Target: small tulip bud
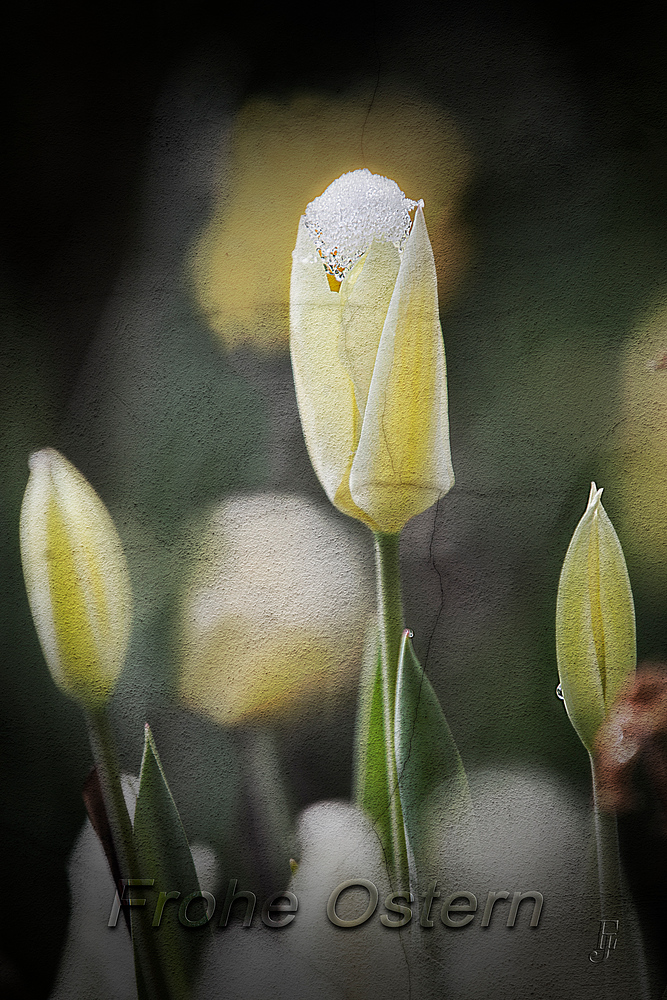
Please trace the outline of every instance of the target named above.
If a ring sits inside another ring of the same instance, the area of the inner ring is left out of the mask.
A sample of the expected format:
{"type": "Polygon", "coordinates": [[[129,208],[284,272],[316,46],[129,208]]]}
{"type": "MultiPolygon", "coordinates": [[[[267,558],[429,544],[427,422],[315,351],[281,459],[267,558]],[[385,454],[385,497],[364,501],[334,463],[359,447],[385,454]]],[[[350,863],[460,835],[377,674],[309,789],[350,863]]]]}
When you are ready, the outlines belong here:
{"type": "Polygon", "coordinates": [[[596,733],[621,689],[634,672],[636,663],[635,620],[633,599],[622,549],[615,531],[600,501],[602,490],[592,483],[587,508],[576,529],[566,554],[559,582],[556,616],[556,642],[558,667],[564,702],[573,725],[586,749],[591,753],[596,733]]]}
{"type": "Polygon", "coordinates": [[[34,622],[46,662],[57,685],[89,711],[99,710],[107,700],[122,669],[131,627],[132,597],[127,566],[121,543],[112,520],[103,503],[81,473],[55,449],[47,448],[30,455],[30,475],[21,510],[20,525],[21,556],[27,593],[34,622]]]}

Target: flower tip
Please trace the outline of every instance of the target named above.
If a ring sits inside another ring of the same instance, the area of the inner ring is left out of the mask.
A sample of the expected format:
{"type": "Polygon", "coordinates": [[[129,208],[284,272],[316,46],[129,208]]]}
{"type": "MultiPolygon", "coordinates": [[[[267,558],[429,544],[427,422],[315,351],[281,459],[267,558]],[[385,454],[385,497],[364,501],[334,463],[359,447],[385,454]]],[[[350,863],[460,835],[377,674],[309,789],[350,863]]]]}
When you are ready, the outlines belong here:
{"type": "Polygon", "coordinates": [[[587,506],[587,511],[597,506],[600,502],[603,491],[604,488],[597,488],[596,483],[592,481],[587,506]]]}
{"type": "Polygon", "coordinates": [[[149,747],[156,756],[157,754],[157,748],[149,722],[145,722],[144,727],[144,744],[145,752],[147,752],[149,747]]]}
{"type": "Polygon", "coordinates": [[[33,452],[29,455],[28,462],[28,467],[31,472],[40,469],[45,469],[50,467],[53,458],[59,454],[56,450],[50,447],[47,447],[33,452]]]}
{"type": "Polygon", "coordinates": [[[420,201],[415,204],[415,211],[410,230],[411,234],[419,224],[426,231],[426,226],[423,209],[424,209],[424,202],[422,198],[420,201]]]}

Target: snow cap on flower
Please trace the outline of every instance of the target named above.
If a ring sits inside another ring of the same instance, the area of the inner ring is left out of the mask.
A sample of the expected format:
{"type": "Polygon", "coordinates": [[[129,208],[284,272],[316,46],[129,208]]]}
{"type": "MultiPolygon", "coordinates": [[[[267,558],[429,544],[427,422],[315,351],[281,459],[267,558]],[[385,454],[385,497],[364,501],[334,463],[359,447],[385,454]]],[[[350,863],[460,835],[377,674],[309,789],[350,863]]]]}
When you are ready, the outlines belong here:
{"type": "Polygon", "coordinates": [[[423,201],[415,202],[406,197],[395,182],[381,175],[372,174],[367,168],[346,173],[333,182],[322,195],[315,199],[307,206],[304,217],[306,227],[328,272],[341,282],[351,266],[366,253],[374,239],[391,243],[401,251],[412,225],[411,211],[419,206],[423,208],[423,201]]]}

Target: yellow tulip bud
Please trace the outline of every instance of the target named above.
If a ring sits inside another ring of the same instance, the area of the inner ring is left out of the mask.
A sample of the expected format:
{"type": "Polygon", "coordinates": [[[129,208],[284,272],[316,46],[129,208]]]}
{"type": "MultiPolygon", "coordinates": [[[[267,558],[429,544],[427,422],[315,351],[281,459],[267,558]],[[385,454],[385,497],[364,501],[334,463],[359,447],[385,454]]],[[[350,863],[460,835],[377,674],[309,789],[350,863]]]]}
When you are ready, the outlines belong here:
{"type": "Polygon", "coordinates": [[[556,616],[556,639],[558,667],[563,697],[568,714],[584,746],[591,752],[596,733],[621,689],[634,672],[636,664],[635,622],[633,598],[622,549],[615,531],[600,501],[602,490],[592,483],[587,508],[576,529],[566,554],[559,582],[556,616]]]}
{"type": "Polygon", "coordinates": [[[454,481],[449,442],[445,357],[438,311],[436,271],[421,204],[408,200],[393,181],[363,169],[343,175],[309,206],[301,219],[293,259],[290,299],[291,356],[300,415],[311,462],[330,500],[341,510],[365,522],[371,529],[392,534],[450,490],[454,481]],[[408,214],[415,209],[414,224],[408,214]]]}
{"type": "Polygon", "coordinates": [[[31,471],[22,506],[20,521],[20,544],[25,583],[34,623],[47,664],[57,685],[89,711],[99,710],[107,700],[123,666],[131,625],[132,597],[126,559],[113,522],[103,503],[81,473],[55,449],[47,448],[31,455],[29,461],[31,471]]]}

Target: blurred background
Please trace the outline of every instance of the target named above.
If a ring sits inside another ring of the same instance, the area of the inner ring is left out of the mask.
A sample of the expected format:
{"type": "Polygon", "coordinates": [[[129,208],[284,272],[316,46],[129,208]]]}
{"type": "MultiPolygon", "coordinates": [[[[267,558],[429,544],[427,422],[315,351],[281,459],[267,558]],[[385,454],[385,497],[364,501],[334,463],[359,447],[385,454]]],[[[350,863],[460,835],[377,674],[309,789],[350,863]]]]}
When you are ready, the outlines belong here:
{"type": "MultiPolygon", "coordinates": [[[[284,884],[294,816],[311,801],[349,796],[357,675],[374,600],[370,533],[331,508],[308,462],[295,404],[287,346],[287,288],[298,219],[306,204],[342,172],[365,166],[394,178],[410,198],[423,198],[437,262],[449,380],[452,451],[457,483],[450,495],[405,528],[401,552],[406,619],[469,770],[495,765],[546,768],[567,785],[588,788],[588,761],[555,694],[554,606],[560,565],[594,479],[605,488],[604,503],[625,549],[637,607],[639,658],[667,659],[667,41],[665,17],[645,2],[615,12],[589,4],[398,4],[221,9],[214,17],[178,3],[148,18],[111,6],[103,13],[25,4],[2,39],[4,181],[1,190],[2,421],[0,662],[2,875],[31,905],[2,907],[0,981],[17,996],[48,996],[69,919],[66,861],[84,816],[80,790],[91,763],[83,717],[50,680],[30,620],[19,563],[18,518],[30,450],[56,446],[88,477],[111,511],[127,549],[138,606],[130,657],[112,708],[125,770],[138,773],[144,720],[150,721],[188,833],[224,858],[223,873],[267,888],[284,884]]],[[[635,883],[656,936],[659,905],[637,864],[635,883]]],[[[652,832],[640,823],[625,832],[630,865],[652,832]]]]}

